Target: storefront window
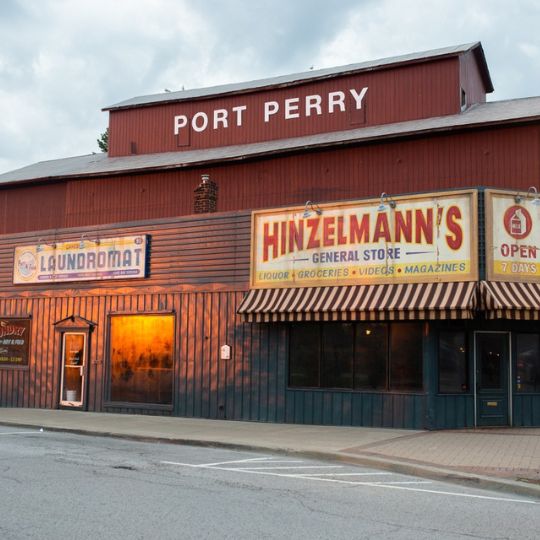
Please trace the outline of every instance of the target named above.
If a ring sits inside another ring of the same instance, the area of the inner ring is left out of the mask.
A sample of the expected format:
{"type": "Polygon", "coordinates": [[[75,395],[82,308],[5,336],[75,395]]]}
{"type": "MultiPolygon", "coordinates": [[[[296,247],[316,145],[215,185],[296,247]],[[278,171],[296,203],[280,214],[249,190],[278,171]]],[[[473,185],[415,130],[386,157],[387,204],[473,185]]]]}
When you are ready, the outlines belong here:
{"type": "Polygon", "coordinates": [[[319,387],[320,350],[320,325],[314,324],[298,324],[290,335],[290,342],[289,385],[295,387],[319,387]]]}
{"type": "Polygon", "coordinates": [[[111,317],[110,332],[110,396],[111,401],[156,404],[172,404],[174,319],[173,315],[129,315],[111,317]]]}
{"type": "Polygon", "coordinates": [[[468,367],[466,345],[466,333],[463,331],[441,331],[439,335],[438,352],[439,393],[463,393],[469,391],[469,386],[468,367]]]}
{"type": "Polygon", "coordinates": [[[356,335],[356,340],[354,380],[354,386],[358,389],[385,389],[387,382],[388,333],[388,326],[385,324],[372,324],[367,323],[358,325],[356,335]]]}
{"type": "Polygon", "coordinates": [[[390,388],[397,390],[421,390],[423,385],[422,376],[423,371],[422,366],[423,361],[422,354],[422,326],[416,323],[402,323],[392,325],[390,336],[390,388]]]}
{"type": "Polygon", "coordinates": [[[401,390],[418,390],[422,388],[422,325],[415,323],[301,323],[290,326],[289,385],[293,387],[303,387],[372,390],[396,389],[401,390]],[[389,385],[388,373],[394,374],[389,385]]]}
{"type": "Polygon", "coordinates": [[[516,386],[518,392],[540,392],[540,334],[516,334],[516,355],[517,359],[516,378],[516,386]]]}
{"type": "Polygon", "coordinates": [[[353,381],[353,365],[354,327],[351,323],[322,325],[322,347],[321,386],[332,388],[351,388],[353,381]]]}

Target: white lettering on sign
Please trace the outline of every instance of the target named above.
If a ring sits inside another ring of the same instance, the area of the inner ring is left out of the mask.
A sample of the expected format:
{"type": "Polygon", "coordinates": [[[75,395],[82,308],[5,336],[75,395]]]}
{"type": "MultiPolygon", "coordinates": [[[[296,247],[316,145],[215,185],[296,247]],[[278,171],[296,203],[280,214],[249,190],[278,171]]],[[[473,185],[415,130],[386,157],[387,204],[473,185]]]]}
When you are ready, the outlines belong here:
{"type": "Polygon", "coordinates": [[[238,126],[242,126],[242,115],[243,113],[247,108],[246,104],[241,106],[237,106],[232,108],[232,109],[236,114],[236,125],[238,126]]]}
{"type": "Polygon", "coordinates": [[[275,114],[279,111],[279,106],[278,102],[274,101],[269,101],[271,102],[265,102],[264,107],[264,120],[265,122],[269,122],[270,116],[275,114]]]}
{"type": "Polygon", "coordinates": [[[222,125],[222,127],[227,128],[228,126],[228,121],[227,119],[228,115],[228,111],[225,109],[216,109],[214,112],[214,116],[213,129],[218,129],[220,122],[222,125]]]}
{"type": "Polygon", "coordinates": [[[311,110],[314,109],[317,115],[321,115],[322,113],[321,105],[322,99],[320,95],[311,95],[306,97],[305,108],[305,112],[306,116],[311,116],[311,110]]]}
{"type": "MultiPolygon", "coordinates": [[[[347,97],[352,97],[355,109],[360,111],[363,107],[363,103],[369,87],[364,87],[360,89],[350,88],[347,93],[341,90],[328,92],[326,96],[316,94],[308,95],[303,98],[297,97],[288,97],[281,102],[273,100],[264,102],[261,113],[264,123],[269,123],[276,118],[281,118],[287,120],[303,117],[320,116],[325,113],[332,114],[346,111],[348,102],[347,97]]],[[[202,133],[211,126],[212,130],[227,129],[232,125],[239,127],[243,126],[244,114],[248,109],[247,105],[240,105],[227,109],[215,109],[210,113],[198,111],[190,118],[184,114],[174,116],[174,134],[177,135],[189,126],[197,133],[202,133]]]]}
{"type": "Polygon", "coordinates": [[[206,113],[202,112],[197,112],[194,116],[192,122],[192,126],[195,131],[200,132],[204,131],[207,128],[208,124],[208,117],[206,113]],[[199,119],[202,119],[202,122],[199,121],[199,119]]]}
{"type": "Polygon", "coordinates": [[[174,117],[174,134],[177,136],[181,129],[187,126],[188,122],[187,116],[183,115],[179,115],[174,117]]]}
{"type": "Polygon", "coordinates": [[[345,98],[345,94],[340,91],[334,92],[329,93],[328,98],[328,112],[333,114],[335,106],[339,106],[340,109],[343,113],[345,110],[345,104],[344,102],[345,98]]]}

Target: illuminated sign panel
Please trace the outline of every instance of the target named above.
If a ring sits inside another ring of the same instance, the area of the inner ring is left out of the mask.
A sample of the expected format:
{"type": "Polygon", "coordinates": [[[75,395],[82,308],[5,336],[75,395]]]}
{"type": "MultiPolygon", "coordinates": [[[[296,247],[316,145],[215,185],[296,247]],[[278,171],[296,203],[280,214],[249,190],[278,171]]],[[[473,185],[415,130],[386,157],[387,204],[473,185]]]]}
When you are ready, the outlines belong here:
{"type": "Polygon", "coordinates": [[[121,237],[91,240],[83,238],[79,241],[74,241],[59,243],[43,243],[35,245],[16,247],[14,259],[13,280],[15,284],[124,279],[141,278],[145,277],[147,235],[121,237]]]}
{"type": "Polygon", "coordinates": [[[486,192],[485,200],[486,208],[486,245],[487,279],[495,281],[531,281],[540,282],[540,200],[535,193],[520,194],[491,190],[486,192]]]}
{"type": "Polygon", "coordinates": [[[30,319],[17,319],[0,317],[0,367],[5,366],[27,366],[29,361],[29,345],[31,334],[31,323],[30,319]]]}
{"type": "Polygon", "coordinates": [[[458,192],[402,197],[391,199],[373,200],[259,211],[252,214],[251,288],[260,288],[439,281],[444,282],[477,280],[476,219],[476,191],[468,190],[458,192]]]}

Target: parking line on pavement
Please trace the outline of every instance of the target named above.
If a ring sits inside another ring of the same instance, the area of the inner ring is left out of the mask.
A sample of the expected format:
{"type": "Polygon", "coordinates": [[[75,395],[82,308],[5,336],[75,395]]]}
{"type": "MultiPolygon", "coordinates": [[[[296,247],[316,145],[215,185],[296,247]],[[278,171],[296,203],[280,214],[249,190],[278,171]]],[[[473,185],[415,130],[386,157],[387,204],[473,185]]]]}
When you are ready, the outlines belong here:
{"type": "Polygon", "coordinates": [[[179,465],[202,468],[210,468],[215,467],[220,465],[237,464],[250,462],[277,463],[302,463],[302,460],[273,460],[269,457],[259,457],[257,458],[252,458],[240,460],[236,460],[220,462],[199,464],[188,464],[173,462],[163,461],[160,463],[168,464],[179,465]]]}
{"type": "Polygon", "coordinates": [[[361,473],[356,472],[352,473],[305,473],[303,474],[301,473],[296,476],[303,477],[309,477],[330,476],[368,476],[391,475],[396,473],[384,472],[363,472],[361,473]]]}
{"type": "MultiPolygon", "coordinates": [[[[364,482],[325,477],[318,475],[309,476],[304,474],[280,473],[267,470],[258,470],[255,468],[224,467],[210,464],[197,465],[177,462],[161,461],[162,464],[174,465],[184,467],[200,468],[248,474],[256,474],[270,476],[275,476],[285,478],[293,478],[314,481],[335,483],[354,486],[374,487],[378,488],[400,490],[419,493],[425,493],[474,499],[527,504],[540,505],[540,502],[524,499],[517,499],[484,495],[455,492],[421,488],[410,487],[403,485],[396,485],[398,482],[378,482],[370,481],[364,482]]],[[[313,466],[317,468],[324,468],[329,466],[313,466]]],[[[423,483],[426,481],[418,481],[418,483],[423,483]]],[[[249,460],[244,460],[240,462],[245,462],[249,460]]],[[[258,458],[250,460],[253,461],[258,458]]]]}
{"type": "Polygon", "coordinates": [[[338,468],[342,468],[342,466],[335,465],[337,466],[329,465],[331,466],[288,466],[266,467],[239,467],[234,470],[260,470],[281,469],[321,469],[338,468]]]}
{"type": "Polygon", "coordinates": [[[39,431],[30,431],[10,432],[0,432],[0,435],[34,435],[43,433],[43,430],[39,431]]]}

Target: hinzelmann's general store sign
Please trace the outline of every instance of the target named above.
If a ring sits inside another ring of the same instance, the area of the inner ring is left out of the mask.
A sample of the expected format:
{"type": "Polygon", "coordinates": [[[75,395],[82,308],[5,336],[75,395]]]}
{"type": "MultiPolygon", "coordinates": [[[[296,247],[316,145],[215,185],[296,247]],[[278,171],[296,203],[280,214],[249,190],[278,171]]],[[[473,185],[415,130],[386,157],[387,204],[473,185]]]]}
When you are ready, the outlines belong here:
{"type": "Polygon", "coordinates": [[[528,193],[513,193],[498,191],[486,191],[486,243],[487,279],[495,281],[533,281],[540,282],[540,199],[535,190],[531,189],[528,193]]]}
{"type": "Polygon", "coordinates": [[[0,320],[0,366],[24,366],[28,365],[30,333],[30,319],[15,319],[2,317],[0,320]]]}
{"type": "Polygon", "coordinates": [[[253,212],[252,220],[251,287],[256,288],[327,285],[332,284],[365,284],[440,281],[464,281],[477,279],[476,218],[476,192],[471,190],[452,193],[390,198],[386,197],[376,200],[330,204],[253,212]]]}
{"type": "Polygon", "coordinates": [[[140,278],[145,277],[147,236],[143,235],[101,239],[89,239],[84,236],[79,240],[60,243],[48,243],[42,242],[36,245],[16,247],[15,251],[13,275],[14,284],[101,280],[140,278]]]}

